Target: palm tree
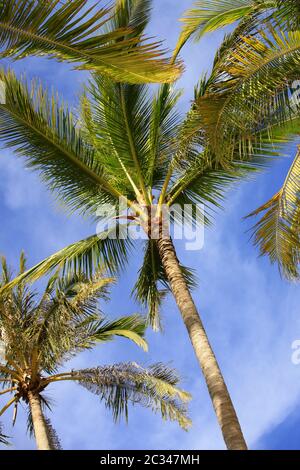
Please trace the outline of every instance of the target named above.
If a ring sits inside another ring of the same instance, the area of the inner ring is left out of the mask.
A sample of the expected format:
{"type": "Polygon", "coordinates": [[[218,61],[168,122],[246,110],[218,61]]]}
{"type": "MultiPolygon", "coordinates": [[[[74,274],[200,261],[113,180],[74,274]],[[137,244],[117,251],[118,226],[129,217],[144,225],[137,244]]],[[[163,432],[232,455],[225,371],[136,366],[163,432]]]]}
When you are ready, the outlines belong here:
{"type": "MultiPolygon", "coordinates": [[[[93,349],[97,344],[112,340],[116,336],[121,336],[131,340],[141,347],[147,350],[147,344],[143,338],[146,325],[144,319],[137,315],[124,317],[108,322],[98,309],[98,300],[107,297],[108,287],[112,279],[103,277],[99,272],[92,280],[87,280],[82,274],[60,278],[57,273],[49,281],[44,293],[40,299],[23,283],[3,296],[0,301],[0,322],[2,358],[0,365],[0,380],[3,386],[0,396],[11,394],[10,398],[0,411],[0,417],[14,404],[13,424],[17,417],[18,404],[23,401],[28,411],[28,430],[34,433],[38,449],[43,450],[60,449],[59,441],[49,419],[45,417],[44,409],[50,407],[44,392],[48,386],[64,381],[73,381],[98,396],[112,412],[115,422],[122,416],[128,417],[128,404],[132,402],[147,406],[155,412],[160,412],[163,419],[175,420],[186,430],[190,423],[186,413],[186,403],[190,398],[189,394],[178,388],[179,378],[175,372],[162,364],[155,364],[146,369],[135,363],[122,363],[79,370],[62,370],[66,362],[84,351],[93,349]]],[[[5,259],[2,257],[2,286],[9,282],[10,276],[5,259]]],[[[23,254],[20,259],[20,273],[25,271],[25,259],[23,254]]]]}
{"type": "MultiPolygon", "coordinates": [[[[225,191],[235,180],[252,172],[259,160],[252,159],[252,163],[241,162],[236,151],[237,160],[217,162],[206,150],[203,132],[199,128],[194,104],[183,120],[175,108],[181,93],[165,84],[155,92],[144,86],[115,83],[105,76],[93,75],[87,91],[82,100],[81,113],[77,121],[67,109],[48,96],[46,91],[33,82],[31,88],[9,71],[0,75],[6,86],[6,104],[0,107],[0,139],[6,146],[13,147],[18,155],[25,157],[28,166],[39,171],[49,188],[55,191],[68,207],[95,218],[96,210],[109,202],[111,208],[117,208],[121,197],[125,199],[131,211],[128,217],[116,219],[113,214],[104,220],[116,222],[120,236],[111,237],[114,227],[75,243],[54,254],[16,279],[10,286],[16,285],[20,280],[33,280],[56,268],[77,269],[90,276],[97,265],[104,266],[108,272],[114,273],[127,264],[134,241],[123,235],[129,225],[136,224],[144,229],[147,237],[144,246],[145,256],[134,291],[136,298],[148,308],[148,321],[156,330],[160,327],[159,307],[166,290],[170,290],[174,296],[205,379],[226,444],[229,449],[247,449],[236,413],[223,377],[191,294],[193,283],[192,273],[179,262],[171,237],[161,233],[162,216],[165,208],[178,207],[183,210],[185,204],[206,204],[205,222],[209,224],[211,209],[219,206],[225,191]],[[154,236],[149,230],[150,225],[159,236],[154,236]]],[[[127,27],[136,5],[140,6],[140,20],[136,19],[136,28],[141,34],[149,20],[148,2],[133,0],[126,2],[126,8],[119,9],[113,19],[111,28],[127,27]]],[[[175,211],[173,220],[178,222],[180,214],[175,211]]],[[[200,95],[203,90],[201,83],[195,94],[200,95]]],[[[190,221],[196,224],[194,211],[190,221]]]]}
{"type": "MultiPolygon", "coordinates": [[[[136,2],[136,7],[126,28],[110,28],[114,10],[107,7],[107,2],[98,1],[91,7],[88,0],[74,0],[70,1],[50,0],[2,0],[0,12],[0,39],[1,57],[12,57],[17,60],[30,56],[45,56],[74,64],[76,69],[85,70],[92,70],[109,76],[114,80],[131,83],[166,82],[174,81],[182,73],[182,65],[179,61],[171,65],[166,57],[159,42],[149,42],[136,31],[136,24],[140,18],[140,2],[136,2]]],[[[127,0],[116,0],[117,8],[126,9],[127,0]]]]}
{"type": "MultiPolygon", "coordinates": [[[[233,32],[226,36],[217,54],[212,74],[205,82],[205,93],[199,97],[195,105],[198,115],[198,125],[206,134],[206,145],[220,158],[232,158],[234,149],[239,145],[241,157],[248,158],[252,148],[262,137],[262,132],[269,134],[269,141],[273,141],[276,146],[295,139],[299,132],[299,101],[297,88],[300,77],[300,10],[299,0],[263,0],[255,1],[241,0],[223,1],[210,2],[200,1],[183,17],[184,26],[177,48],[177,52],[190,37],[194,36],[198,39],[208,32],[240,20],[233,32]]],[[[296,280],[300,278],[300,203],[299,199],[300,181],[300,154],[298,150],[282,186],[272,198],[250,214],[252,216],[264,213],[253,229],[254,243],[259,246],[262,255],[268,255],[272,263],[277,262],[282,275],[289,279],[296,280]]]]}

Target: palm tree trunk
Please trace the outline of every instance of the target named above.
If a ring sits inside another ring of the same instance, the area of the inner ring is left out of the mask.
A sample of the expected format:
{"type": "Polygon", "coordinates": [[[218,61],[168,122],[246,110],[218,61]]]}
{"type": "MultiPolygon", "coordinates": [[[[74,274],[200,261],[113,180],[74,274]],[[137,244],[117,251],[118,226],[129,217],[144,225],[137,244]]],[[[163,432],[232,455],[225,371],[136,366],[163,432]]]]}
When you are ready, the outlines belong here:
{"type": "Polygon", "coordinates": [[[171,238],[160,238],[157,242],[159,253],[172,291],[186,327],[197,358],[203,372],[211,398],[222,432],[226,445],[229,450],[247,450],[247,446],[232,402],[222,374],[195,305],[188,287],[182,273],[173,243],[171,238]]]}
{"type": "Polygon", "coordinates": [[[29,392],[28,394],[29,404],[31,411],[35,437],[38,450],[52,450],[50,443],[45,420],[44,416],[42,411],[40,398],[37,393],[29,392]]]}

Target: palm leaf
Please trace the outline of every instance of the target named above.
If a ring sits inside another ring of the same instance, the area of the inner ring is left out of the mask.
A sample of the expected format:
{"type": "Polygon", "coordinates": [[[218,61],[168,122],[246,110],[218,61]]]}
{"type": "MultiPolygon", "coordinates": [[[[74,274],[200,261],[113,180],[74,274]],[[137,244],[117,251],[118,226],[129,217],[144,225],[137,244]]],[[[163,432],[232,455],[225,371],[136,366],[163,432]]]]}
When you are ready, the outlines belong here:
{"type": "Polygon", "coordinates": [[[127,419],[128,415],[128,403],[139,404],[150,408],[156,412],[160,412],[163,419],[176,420],[185,430],[189,427],[190,421],[187,417],[185,404],[190,398],[189,394],[183,391],[177,387],[178,381],[178,377],[175,372],[162,364],[156,364],[147,369],[141,367],[134,363],[129,363],[125,364],[120,364],[76,371],[72,372],[72,380],[77,380],[79,384],[100,397],[105,403],[108,408],[112,410],[114,418],[117,421],[123,414],[127,419]]]}
{"type": "Polygon", "coordinates": [[[289,279],[299,279],[300,244],[300,152],[299,149],[282,187],[278,193],[274,196],[265,204],[251,213],[248,217],[252,216],[256,216],[263,212],[263,216],[257,223],[253,229],[254,242],[259,248],[262,255],[268,255],[272,263],[277,262],[281,273],[289,279]]]}
{"type": "Polygon", "coordinates": [[[34,81],[30,90],[25,81],[19,81],[13,73],[0,71],[0,78],[5,83],[6,91],[6,105],[0,105],[0,140],[8,147],[13,147],[17,154],[25,158],[27,166],[40,172],[50,189],[59,191],[61,199],[74,210],[80,208],[84,202],[86,211],[93,209],[94,216],[95,205],[107,202],[113,203],[118,195],[113,183],[98,160],[93,149],[84,142],[75,122],[71,112],[58,103],[54,97],[50,98],[45,90],[34,81]]]}
{"type": "Polygon", "coordinates": [[[107,299],[109,286],[116,281],[114,278],[110,278],[104,277],[100,269],[91,279],[87,278],[83,273],[75,275],[73,273],[69,273],[57,281],[57,292],[63,293],[73,311],[83,314],[94,314],[97,303],[101,299],[107,299]]]}
{"type": "MultiPolygon", "coordinates": [[[[199,40],[205,34],[224,27],[243,19],[248,15],[253,12],[258,2],[254,2],[253,0],[201,0],[195,2],[192,8],[186,11],[182,19],[181,20],[184,24],[177,46],[176,50],[179,51],[190,37],[194,35],[196,40],[199,40]]],[[[262,3],[267,3],[274,4],[275,2],[271,0],[262,3]]]]}
{"type": "Polygon", "coordinates": [[[93,275],[95,269],[101,268],[113,274],[124,267],[127,261],[128,252],[132,245],[132,241],[128,238],[118,236],[115,238],[110,238],[110,234],[115,234],[115,228],[99,234],[91,236],[78,242],[72,244],[53,254],[7,284],[2,288],[1,292],[8,291],[22,281],[32,282],[57,268],[62,269],[66,272],[79,273],[84,273],[89,277],[93,275]]]}
{"type": "Polygon", "coordinates": [[[151,103],[145,86],[116,84],[104,77],[95,76],[90,86],[92,101],[91,115],[86,116],[85,121],[87,130],[101,161],[112,175],[116,175],[116,183],[119,190],[123,194],[134,199],[138,196],[141,190],[146,197],[145,182],[148,146],[148,125],[151,108],[151,103]],[[92,117],[92,124],[87,121],[92,117]]]}
{"type": "MultiPolygon", "coordinates": [[[[147,321],[154,331],[162,330],[162,325],[160,313],[160,307],[162,301],[170,289],[168,281],[160,258],[155,240],[150,240],[146,242],[143,263],[140,269],[137,281],[133,289],[133,294],[136,300],[147,308],[147,321]]],[[[194,271],[184,266],[180,265],[184,277],[189,288],[192,289],[197,286],[194,271]]]]}
{"type": "Polygon", "coordinates": [[[281,33],[270,27],[268,35],[262,32],[260,38],[243,38],[235,49],[226,56],[226,64],[223,63],[223,70],[218,70],[214,73],[205,94],[197,100],[198,126],[205,129],[207,145],[217,154],[219,159],[232,157],[237,144],[241,147],[241,158],[245,149],[246,155],[250,146],[252,146],[260,135],[274,120],[283,122],[290,118],[290,86],[299,76],[300,50],[300,31],[281,33]]]}
{"type": "Polygon", "coordinates": [[[133,293],[136,299],[148,309],[147,320],[155,332],[161,330],[161,320],[159,311],[161,303],[169,288],[163,268],[158,254],[158,250],[154,240],[149,240],[146,244],[144,258],[142,267],[140,268],[138,278],[133,290],[133,293]]]}
{"type": "Polygon", "coordinates": [[[9,441],[7,440],[8,438],[8,436],[4,435],[3,432],[2,426],[0,423],[0,444],[6,445],[10,445],[9,441]]]}
{"type": "Polygon", "coordinates": [[[128,339],[132,341],[140,347],[145,351],[149,350],[147,344],[143,337],[145,333],[146,325],[145,319],[139,315],[132,315],[127,317],[122,317],[112,321],[104,321],[96,322],[91,331],[89,337],[91,341],[103,342],[111,340],[115,336],[120,336],[128,339]]]}
{"type": "Polygon", "coordinates": [[[45,418],[45,422],[47,434],[50,444],[51,450],[62,450],[62,446],[61,445],[60,440],[57,433],[52,424],[49,418],[45,418]]]}
{"type": "Polygon", "coordinates": [[[147,173],[146,176],[146,183],[155,189],[160,189],[162,186],[168,173],[169,165],[177,149],[178,143],[177,139],[178,135],[177,133],[180,122],[180,117],[176,106],[180,97],[182,94],[182,90],[176,90],[166,83],[160,87],[157,93],[153,97],[151,105],[151,111],[149,119],[148,152],[146,162],[147,173]]]}
{"type": "Polygon", "coordinates": [[[77,0],[66,2],[60,6],[58,0],[37,1],[23,0],[3,0],[0,13],[0,46],[3,50],[2,57],[11,57],[19,59],[32,55],[36,55],[54,57],[59,60],[77,64],[75,68],[91,70],[106,74],[118,81],[123,81],[133,83],[158,82],[174,81],[181,74],[181,64],[171,65],[166,58],[162,58],[163,52],[160,47],[160,43],[148,43],[137,34],[132,35],[132,28],[118,28],[108,32],[103,32],[103,25],[109,23],[112,12],[106,8],[99,8],[98,3],[89,8],[87,0],[77,0]]]}

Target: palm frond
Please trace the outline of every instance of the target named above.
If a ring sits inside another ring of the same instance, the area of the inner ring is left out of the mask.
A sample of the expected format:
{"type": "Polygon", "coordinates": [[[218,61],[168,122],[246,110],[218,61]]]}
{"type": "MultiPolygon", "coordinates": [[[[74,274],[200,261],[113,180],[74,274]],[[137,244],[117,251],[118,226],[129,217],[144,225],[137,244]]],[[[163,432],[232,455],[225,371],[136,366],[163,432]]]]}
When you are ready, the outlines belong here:
{"type": "MultiPolygon", "coordinates": [[[[204,209],[204,214],[198,214],[194,211],[189,214],[184,213],[185,222],[192,225],[202,223],[209,225],[212,221],[216,209],[221,208],[226,195],[231,188],[240,180],[250,178],[265,166],[269,159],[264,156],[263,148],[255,150],[253,147],[250,161],[244,162],[237,160],[225,165],[219,165],[212,161],[205,152],[198,153],[191,155],[189,160],[177,174],[177,177],[169,188],[166,198],[170,207],[177,207],[182,208],[187,204],[204,209]]],[[[174,220],[181,219],[183,213],[179,210],[174,212],[174,220]]],[[[265,148],[265,152],[271,154],[271,149],[265,148]]]]}
{"type": "Polygon", "coordinates": [[[90,279],[86,277],[83,273],[75,275],[73,273],[69,273],[62,278],[58,279],[57,285],[56,287],[58,295],[63,294],[67,300],[72,310],[82,315],[93,315],[97,308],[98,301],[101,299],[107,299],[110,285],[115,282],[115,278],[110,278],[104,277],[103,272],[99,271],[90,279]]]}
{"type": "Polygon", "coordinates": [[[127,28],[132,29],[135,35],[143,34],[146,27],[149,23],[151,15],[152,4],[152,0],[116,0],[115,7],[115,13],[110,22],[111,30],[113,31],[119,28],[127,28]]]}
{"type": "Polygon", "coordinates": [[[180,117],[176,106],[183,91],[176,90],[171,86],[167,84],[161,86],[158,91],[153,97],[149,122],[148,149],[148,156],[146,160],[147,171],[146,178],[146,184],[154,189],[160,189],[164,182],[171,162],[178,145],[177,138],[177,133],[180,122],[180,117]]]}
{"type": "Polygon", "coordinates": [[[298,0],[277,0],[277,8],[276,15],[282,22],[282,20],[286,22],[289,29],[294,30],[298,30],[300,25],[300,6],[298,0]]]}
{"type": "Polygon", "coordinates": [[[88,335],[88,339],[93,342],[104,342],[109,341],[115,337],[113,336],[118,336],[126,338],[132,341],[140,347],[146,351],[148,350],[147,342],[143,339],[145,332],[146,328],[146,324],[145,320],[142,316],[138,315],[130,315],[132,316],[122,317],[112,321],[101,320],[97,322],[95,322],[89,334],[88,335]]]}
{"type": "Polygon", "coordinates": [[[132,245],[132,240],[121,236],[114,238],[109,237],[115,234],[115,229],[111,229],[96,235],[94,235],[72,244],[53,254],[7,284],[0,291],[2,293],[12,288],[21,282],[32,282],[57,268],[61,269],[65,272],[79,273],[83,273],[89,277],[100,267],[106,271],[114,274],[124,267],[127,261],[128,253],[132,245]]]}
{"type": "MultiPolygon", "coordinates": [[[[146,242],[143,263],[140,269],[137,281],[132,292],[136,300],[147,308],[147,323],[151,326],[154,331],[158,331],[162,330],[162,322],[160,312],[160,308],[162,301],[169,291],[170,289],[169,285],[159,254],[156,241],[151,239],[146,242]]],[[[192,289],[196,287],[197,283],[195,273],[191,269],[180,264],[183,275],[189,288],[192,289]]]]}
{"type": "Polygon", "coordinates": [[[3,435],[3,429],[1,423],[0,424],[0,444],[6,445],[6,446],[10,445],[10,442],[8,440],[8,435],[7,437],[4,433],[3,435]]]}
{"type": "Polygon", "coordinates": [[[256,224],[253,229],[254,242],[259,248],[262,255],[268,255],[272,263],[277,263],[282,274],[289,279],[298,280],[300,276],[299,270],[300,256],[300,149],[297,154],[282,187],[279,192],[266,203],[251,213],[248,217],[255,216],[264,213],[262,217],[256,224]]]}
{"type": "Polygon", "coordinates": [[[140,404],[160,413],[163,419],[175,420],[185,429],[189,428],[190,422],[186,413],[186,402],[190,399],[190,395],[177,387],[179,379],[175,372],[162,364],[157,364],[153,365],[147,369],[141,367],[134,363],[127,363],[82,370],[72,372],[72,378],[88,390],[97,395],[104,401],[106,406],[111,409],[115,420],[117,420],[122,416],[128,417],[128,403],[140,404]]]}
{"type": "MultiPolygon", "coordinates": [[[[214,74],[206,93],[197,100],[198,127],[204,129],[207,145],[215,152],[219,159],[232,157],[237,145],[241,148],[241,156],[260,139],[260,133],[265,131],[275,120],[283,122],[290,118],[290,91],[291,85],[299,76],[300,52],[300,31],[282,33],[271,27],[267,33],[261,32],[260,38],[256,37],[244,37],[230,54],[226,55],[226,64],[222,64],[223,69],[214,74]]],[[[195,116],[195,131],[197,120],[195,116]]]]}
{"type": "Polygon", "coordinates": [[[95,76],[90,88],[92,99],[91,117],[93,126],[86,125],[95,147],[98,151],[99,159],[108,170],[110,174],[116,175],[116,184],[122,194],[134,199],[137,197],[139,191],[146,193],[145,184],[145,177],[147,170],[147,162],[149,117],[151,112],[151,101],[145,86],[116,84],[104,77],[95,76]]]}
{"type": "MultiPolygon", "coordinates": [[[[191,36],[195,36],[195,40],[199,40],[205,34],[232,24],[243,19],[257,8],[261,2],[256,2],[252,0],[201,0],[195,2],[191,9],[187,10],[181,20],[183,23],[183,27],[177,46],[178,52],[191,36]]],[[[275,1],[270,0],[262,2],[263,3],[275,4],[275,1]]]]}
{"type": "Polygon", "coordinates": [[[62,448],[61,443],[56,431],[53,426],[49,418],[45,418],[45,423],[48,437],[51,449],[52,450],[62,450],[62,448]]]}
{"type": "Polygon", "coordinates": [[[1,285],[5,285],[6,284],[10,281],[12,277],[12,273],[8,267],[6,258],[3,256],[1,256],[1,285]]]}
{"type": "Polygon", "coordinates": [[[38,171],[50,189],[59,192],[59,197],[73,210],[82,209],[84,203],[85,211],[93,211],[95,217],[95,207],[99,204],[107,202],[113,203],[119,195],[113,186],[113,182],[98,160],[93,149],[84,142],[71,112],[62,105],[53,97],[48,97],[48,92],[35,82],[29,87],[25,80],[18,80],[13,72],[9,71],[5,73],[2,69],[0,73],[0,79],[5,83],[6,91],[6,101],[4,105],[0,105],[0,138],[5,146],[14,148],[17,154],[24,158],[28,167],[38,171]]]}
{"type": "Polygon", "coordinates": [[[116,28],[107,33],[103,29],[104,25],[108,26],[114,12],[105,7],[99,8],[99,2],[90,7],[87,0],[76,0],[59,5],[58,0],[38,1],[20,0],[3,0],[0,13],[0,46],[3,50],[2,57],[12,57],[17,60],[32,55],[54,57],[61,61],[66,61],[75,64],[75,68],[91,70],[108,75],[116,81],[122,81],[131,83],[164,82],[174,81],[180,75],[182,68],[180,63],[170,64],[164,53],[159,42],[146,42],[137,31],[135,35],[130,27],[116,28]]]}
{"type": "Polygon", "coordinates": [[[138,278],[133,290],[134,298],[148,309],[147,320],[155,332],[162,329],[160,314],[160,305],[169,288],[159,255],[155,240],[149,240],[146,244],[144,257],[142,267],[140,268],[138,278]]]}

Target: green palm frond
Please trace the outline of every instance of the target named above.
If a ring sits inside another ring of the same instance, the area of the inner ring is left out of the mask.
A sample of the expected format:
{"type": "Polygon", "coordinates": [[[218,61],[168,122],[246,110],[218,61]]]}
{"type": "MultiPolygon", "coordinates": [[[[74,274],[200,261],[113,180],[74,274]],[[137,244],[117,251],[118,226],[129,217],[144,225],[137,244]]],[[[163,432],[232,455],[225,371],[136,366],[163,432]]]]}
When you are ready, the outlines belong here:
{"type": "Polygon", "coordinates": [[[151,112],[149,122],[148,147],[148,153],[146,161],[147,172],[146,177],[146,183],[151,187],[155,189],[160,189],[164,183],[169,167],[171,161],[178,148],[178,130],[180,123],[180,116],[178,112],[177,105],[178,101],[182,94],[182,90],[176,90],[171,86],[166,84],[161,86],[158,91],[153,97],[151,105],[151,112]]]}
{"type": "Polygon", "coordinates": [[[146,163],[146,156],[148,149],[148,136],[147,132],[151,109],[151,105],[146,88],[141,85],[126,85],[116,84],[104,77],[95,76],[90,88],[93,100],[92,112],[93,126],[88,127],[94,145],[98,152],[100,160],[110,173],[116,176],[116,183],[120,191],[127,195],[135,198],[138,191],[143,191],[145,196],[146,191],[145,187],[146,163]]]}
{"type": "MultiPolygon", "coordinates": [[[[146,242],[143,263],[140,269],[137,281],[133,289],[133,294],[136,300],[148,309],[147,317],[147,321],[154,331],[158,331],[162,330],[162,325],[160,311],[161,302],[170,290],[169,284],[160,258],[155,240],[150,240],[146,242]]],[[[194,271],[184,266],[180,265],[185,279],[189,288],[191,289],[195,288],[197,284],[194,271]]]]}
{"type": "MultiPolygon", "coordinates": [[[[94,235],[70,245],[50,256],[10,282],[4,287],[0,291],[2,293],[14,287],[20,282],[32,282],[36,280],[57,268],[61,269],[65,272],[84,273],[89,277],[93,275],[94,271],[101,266],[106,271],[114,274],[119,270],[123,268],[126,264],[129,251],[132,246],[132,240],[121,236],[114,238],[110,238],[110,235],[115,233],[115,229],[111,229],[97,235],[94,235]]],[[[119,227],[120,231],[123,228],[119,227]]]]}
{"type": "MultiPolygon", "coordinates": [[[[135,33],[130,26],[108,30],[114,12],[105,7],[99,8],[99,2],[90,7],[87,0],[75,0],[66,2],[59,6],[58,0],[39,1],[21,0],[3,0],[1,5],[0,18],[0,46],[2,50],[2,57],[11,57],[19,59],[32,55],[54,57],[61,61],[67,61],[75,64],[75,68],[97,71],[97,73],[106,74],[116,80],[132,83],[161,82],[172,82],[180,75],[182,68],[180,63],[172,64],[164,57],[164,53],[159,42],[147,43],[139,32],[135,33]],[[107,25],[107,31],[103,30],[103,25],[107,25]]],[[[133,0],[129,3],[139,3],[133,0]]],[[[117,2],[117,7],[123,2],[117,2]]]]}
{"type": "Polygon", "coordinates": [[[103,278],[101,283],[99,276],[90,280],[82,276],[68,276],[63,278],[56,277],[53,282],[54,286],[48,295],[43,295],[39,304],[35,301],[31,312],[27,313],[23,311],[20,315],[17,309],[23,309],[17,303],[18,297],[12,295],[7,307],[1,303],[0,325],[5,349],[5,358],[14,368],[16,363],[21,364],[30,362],[32,374],[36,376],[40,370],[44,370],[48,373],[53,373],[63,363],[81,351],[93,348],[96,344],[111,340],[117,336],[129,339],[146,351],[147,343],[143,338],[146,326],[145,319],[138,315],[123,317],[108,322],[99,311],[98,300],[107,296],[106,286],[112,281],[107,278],[103,278]]]}
{"type": "Polygon", "coordinates": [[[100,299],[108,299],[108,291],[111,284],[115,282],[115,278],[110,278],[104,277],[104,273],[99,271],[90,279],[85,276],[86,275],[80,274],[74,275],[74,273],[68,273],[62,278],[58,279],[56,287],[57,294],[62,293],[63,294],[74,312],[78,311],[78,313],[85,314],[94,313],[95,307],[100,299]]]}
{"type": "MultiPolygon", "coordinates": [[[[246,162],[236,160],[223,166],[217,164],[204,152],[191,156],[189,160],[178,174],[168,191],[166,198],[170,207],[178,205],[183,208],[186,203],[193,206],[204,206],[204,213],[199,222],[210,226],[216,210],[222,207],[226,194],[231,189],[242,179],[250,178],[264,167],[273,152],[268,147],[264,148],[260,147],[259,149],[252,149],[251,155],[246,162]],[[264,156],[267,152],[269,157],[264,156]]],[[[196,215],[194,212],[190,214],[191,219],[185,214],[186,223],[193,224],[197,222],[196,215]]],[[[174,217],[175,221],[183,215],[175,212],[174,217]]]]}
{"type": "MultiPolygon", "coordinates": [[[[188,39],[193,35],[197,41],[205,34],[232,24],[243,19],[254,11],[254,9],[262,2],[256,2],[253,0],[201,0],[195,2],[192,8],[186,11],[181,21],[183,22],[183,27],[177,46],[177,50],[180,50],[188,39]]],[[[268,1],[264,1],[263,3],[269,3],[274,5],[275,1],[270,0],[268,1]]]]}
{"type": "Polygon", "coordinates": [[[98,153],[98,157],[109,173],[115,176],[117,189],[130,199],[142,197],[147,201],[148,197],[147,190],[161,188],[168,169],[168,165],[178,145],[176,132],[179,124],[179,118],[176,106],[180,93],[174,90],[168,85],[163,85],[153,97],[144,86],[134,86],[115,84],[104,77],[95,76],[89,87],[91,102],[87,99],[83,98],[82,114],[83,128],[86,132],[87,140],[91,141],[98,153]]]}
{"type": "Polygon", "coordinates": [[[53,97],[49,97],[47,91],[35,82],[29,87],[24,80],[18,80],[13,72],[0,71],[0,79],[5,83],[6,95],[6,101],[4,105],[0,105],[0,138],[5,146],[14,148],[17,154],[24,158],[28,167],[38,171],[51,189],[58,190],[62,200],[74,210],[79,209],[84,203],[87,211],[102,203],[109,202],[113,203],[118,194],[113,185],[112,179],[105,171],[90,145],[85,143],[70,111],[66,109],[53,97]]]}
{"type": "Polygon", "coordinates": [[[4,433],[3,435],[3,429],[1,423],[0,424],[0,444],[8,446],[9,445],[10,445],[9,441],[8,440],[8,435],[7,437],[4,433]]]}
{"type": "Polygon", "coordinates": [[[6,258],[3,256],[1,256],[1,286],[6,284],[10,281],[12,277],[12,273],[9,268],[7,264],[6,258]]]}
{"type": "Polygon", "coordinates": [[[128,28],[132,29],[135,35],[143,34],[150,20],[152,5],[152,0],[116,0],[115,7],[115,13],[110,22],[111,30],[113,31],[119,28],[128,28]]]}
{"type": "Polygon", "coordinates": [[[287,25],[291,30],[295,30],[299,29],[300,23],[300,5],[298,0],[277,0],[277,7],[276,16],[281,20],[286,21],[287,25]]]}
{"type": "Polygon", "coordinates": [[[100,397],[108,408],[112,410],[115,421],[122,416],[128,417],[128,403],[140,404],[160,413],[163,419],[173,420],[177,421],[183,429],[188,429],[190,422],[186,413],[186,403],[190,398],[189,394],[183,391],[177,387],[178,381],[178,377],[174,370],[170,369],[162,364],[155,364],[146,369],[143,368],[134,363],[129,363],[125,364],[120,364],[76,371],[72,373],[72,380],[76,380],[79,384],[100,397]]]}
{"type": "Polygon", "coordinates": [[[155,240],[149,240],[146,244],[144,258],[142,267],[140,268],[138,278],[133,290],[134,298],[148,309],[147,318],[149,325],[156,331],[161,330],[161,320],[159,311],[161,303],[169,288],[159,255],[155,240]]]}
{"type": "Polygon", "coordinates": [[[240,37],[255,34],[269,24],[278,25],[284,30],[297,30],[300,23],[300,9],[298,0],[199,0],[194,3],[193,7],[187,10],[182,18],[183,26],[177,45],[175,52],[175,58],[185,43],[192,37],[197,41],[201,39],[205,34],[225,27],[237,23],[237,25],[232,34],[229,35],[227,39],[232,43],[240,37]]]}
{"type": "Polygon", "coordinates": [[[262,255],[268,255],[272,263],[278,263],[280,271],[283,275],[289,279],[299,279],[300,248],[300,149],[297,154],[282,187],[278,193],[274,196],[265,204],[251,213],[248,217],[252,216],[256,216],[263,212],[263,216],[257,223],[253,229],[254,242],[259,248],[262,255]]]}
{"type": "MultiPolygon", "coordinates": [[[[262,32],[260,38],[243,38],[237,47],[226,56],[226,64],[223,62],[223,69],[218,71],[214,74],[205,94],[197,100],[198,125],[205,130],[207,144],[219,158],[232,158],[236,146],[240,145],[241,157],[252,146],[260,139],[261,131],[265,132],[266,128],[279,120],[283,122],[290,118],[290,88],[293,81],[299,78],[300,52],[300,31],[282,33],[270,27],[268,35],[262,32]]],[[[197,123],[195,118],[195,129],[197,123]]]]}
{"type": "Polygon", "coordinates": [[[147,352],[148,348],[146,341],[143,338],[146,328],[146,324],[145,320],[142,316],[138,315],[132,315],[127,317],[122,317],[112,321],[106,321],[102,320],[94,324],[89,334],[89,339],[94,342],[102,342],[109,341],[115,337],[113,336],[120,336],[128,339],[132,341],[147,352]]]}

